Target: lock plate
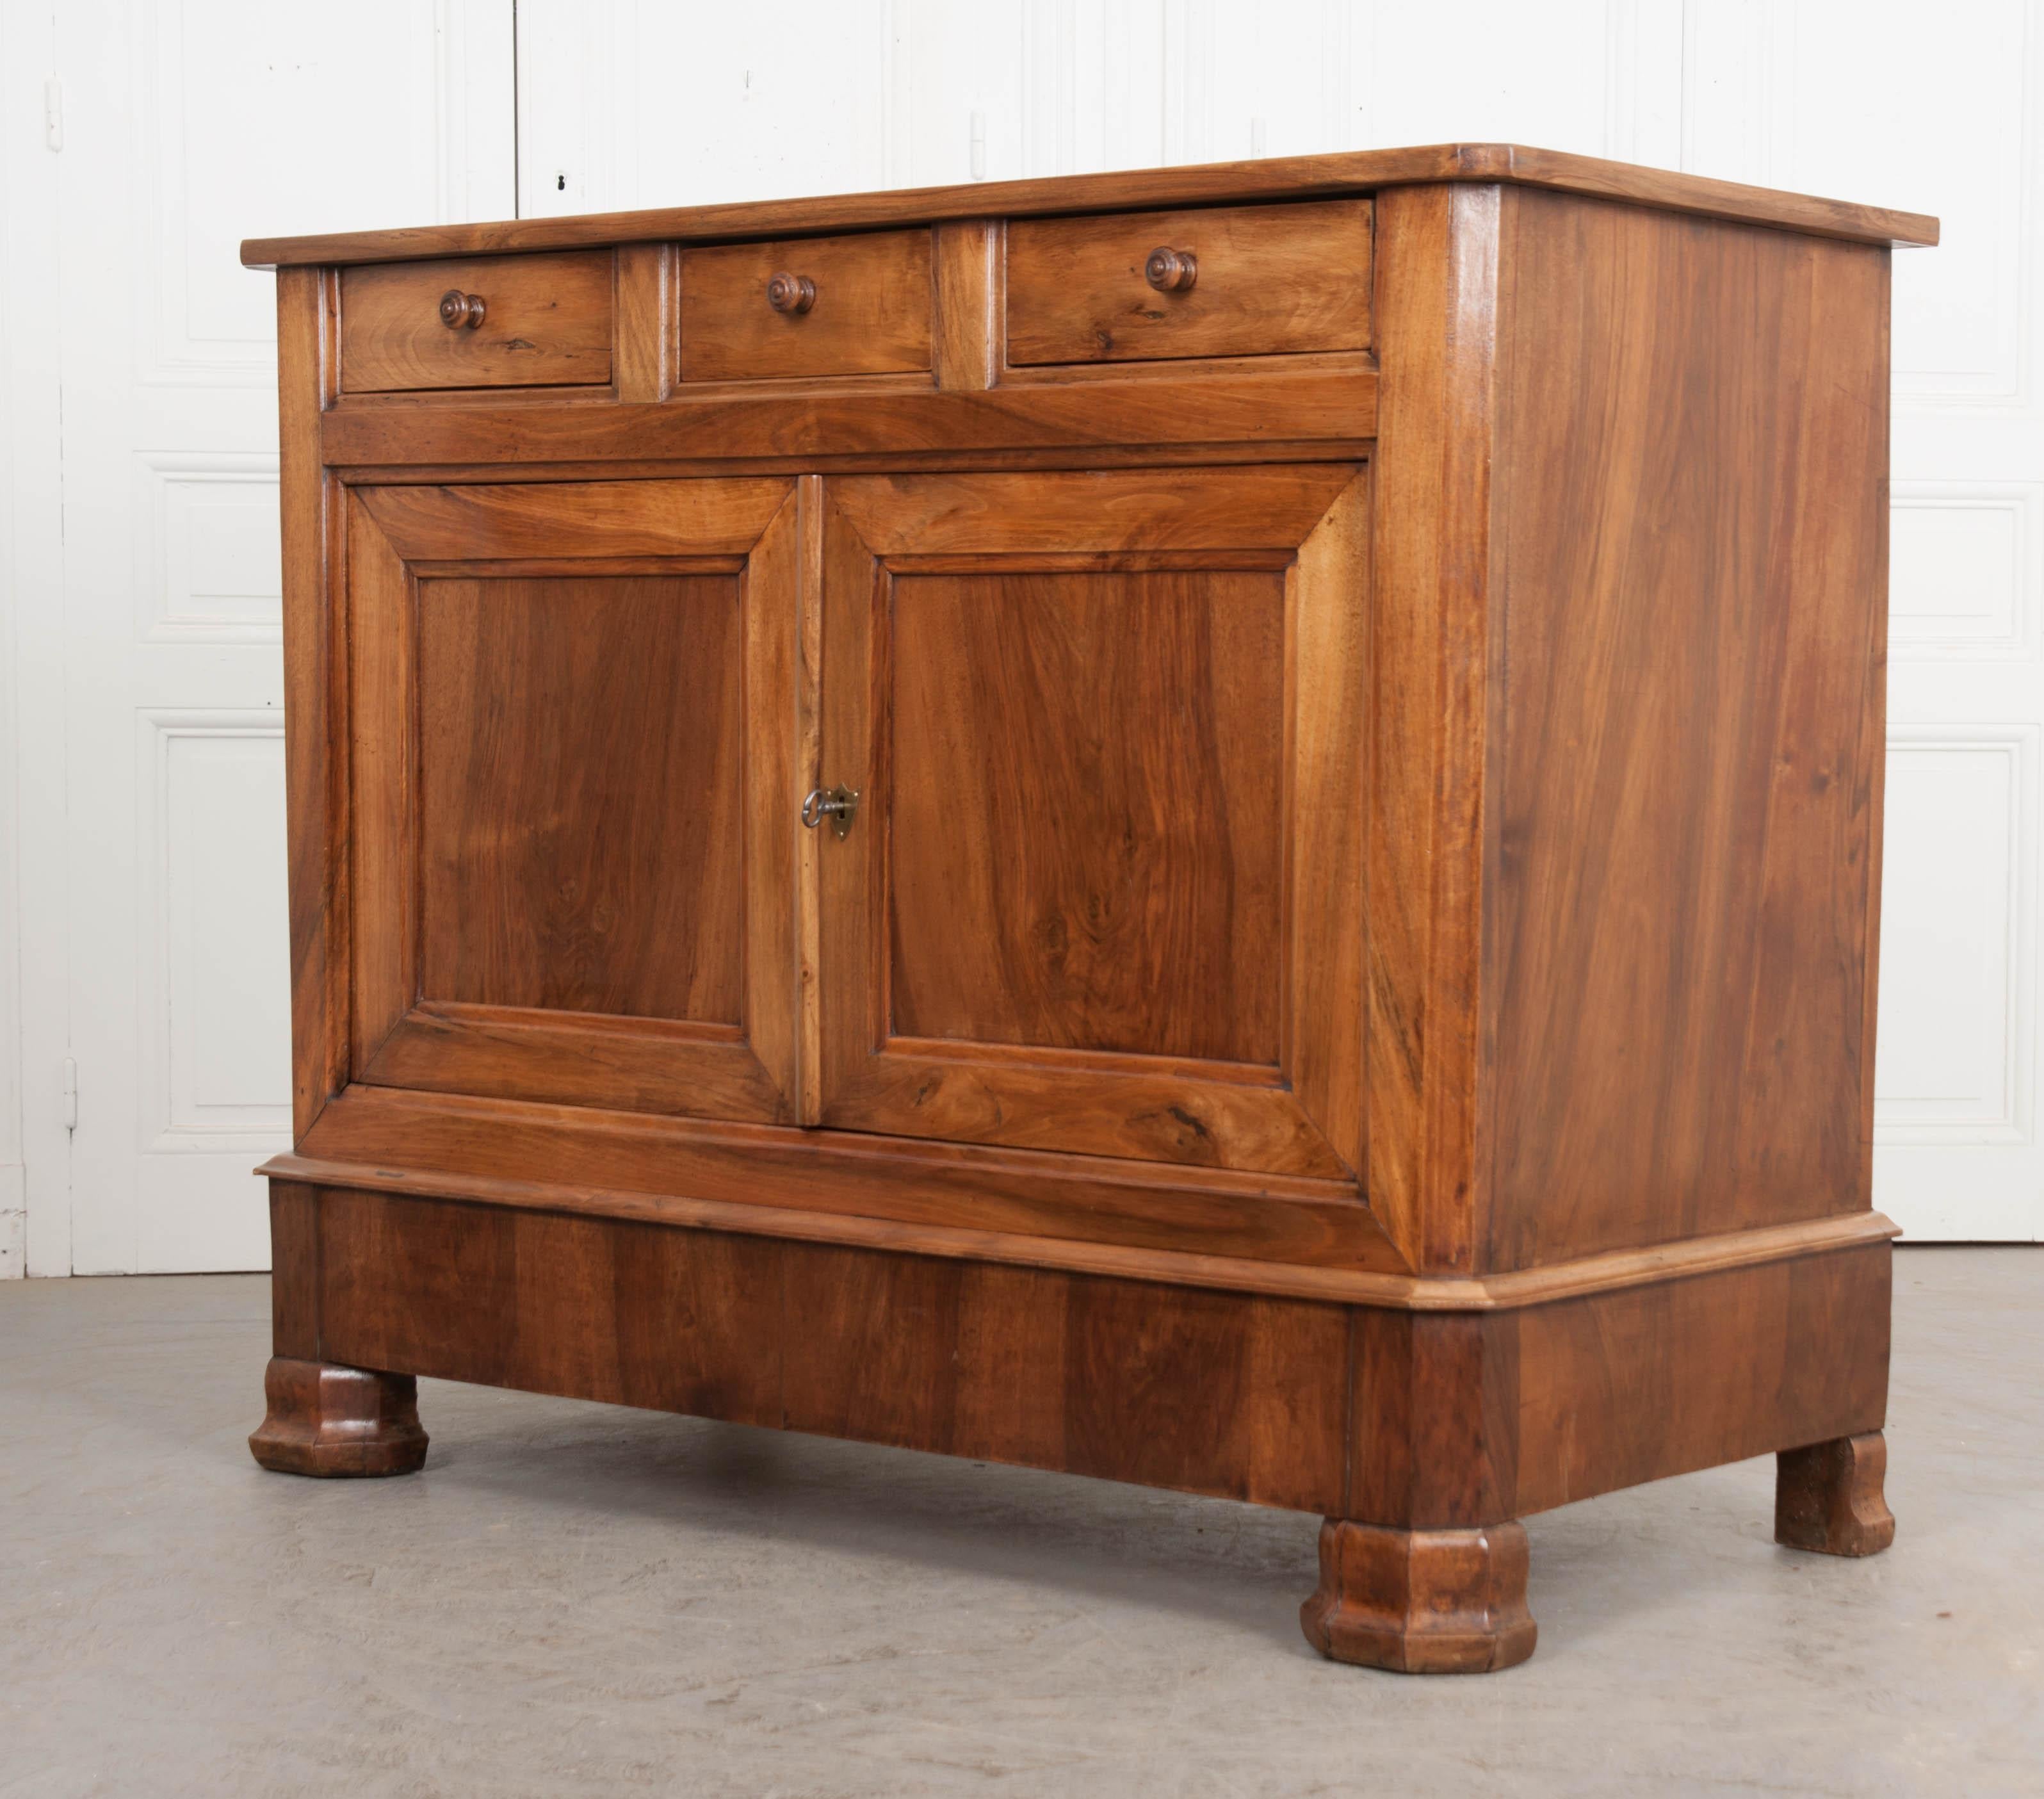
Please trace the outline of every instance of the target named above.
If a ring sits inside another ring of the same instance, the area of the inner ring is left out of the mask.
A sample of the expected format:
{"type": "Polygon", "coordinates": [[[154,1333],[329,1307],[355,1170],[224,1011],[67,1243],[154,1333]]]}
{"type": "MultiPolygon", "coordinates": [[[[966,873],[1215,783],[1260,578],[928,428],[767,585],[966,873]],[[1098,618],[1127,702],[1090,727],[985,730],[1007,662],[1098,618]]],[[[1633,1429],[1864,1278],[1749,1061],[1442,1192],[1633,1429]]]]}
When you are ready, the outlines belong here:
{"type": "Polygon", "coordinates": [[[813,790],[803,801],[800,821],[809,829],[816,829],[827,817],[830,821],[834,836],[841,841],[848,836],[860,798],[857,791],[840,786],[828,790],[819,788],[813,790]]]}

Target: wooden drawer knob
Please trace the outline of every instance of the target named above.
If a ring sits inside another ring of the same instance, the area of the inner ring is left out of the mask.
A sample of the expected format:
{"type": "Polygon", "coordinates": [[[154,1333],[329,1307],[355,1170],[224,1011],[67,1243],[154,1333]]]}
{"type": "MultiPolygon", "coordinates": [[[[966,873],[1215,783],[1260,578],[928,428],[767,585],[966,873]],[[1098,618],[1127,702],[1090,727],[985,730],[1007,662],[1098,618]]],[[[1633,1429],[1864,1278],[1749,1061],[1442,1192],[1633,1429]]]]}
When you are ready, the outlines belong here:
{"type": "Polygon", "coordinates": [[[443,325],[451,329],[476,329],[482,324],[486,313],[486,302],[479,294],[465,294],[459,290],[450,290],[442,296],[439,304],[439,316],[443,325]]]}
{"type": "Polygon", "coordinates": [[[784,271],[772,275],[767,285],[767,298],[770,306],[777,312],[788,316],[807,313],[815,303],[816,290],[814,283],[808,277],[784,271]]]}
{"type": "Polygon", "coordinates": [[[1147,283],[1159,292],[1185,291],[1193,288],[1197,272],[1196,257],[1192,252],[1160,247],[1152,250],[1146,261],[1144,272],[1147,283]]]}

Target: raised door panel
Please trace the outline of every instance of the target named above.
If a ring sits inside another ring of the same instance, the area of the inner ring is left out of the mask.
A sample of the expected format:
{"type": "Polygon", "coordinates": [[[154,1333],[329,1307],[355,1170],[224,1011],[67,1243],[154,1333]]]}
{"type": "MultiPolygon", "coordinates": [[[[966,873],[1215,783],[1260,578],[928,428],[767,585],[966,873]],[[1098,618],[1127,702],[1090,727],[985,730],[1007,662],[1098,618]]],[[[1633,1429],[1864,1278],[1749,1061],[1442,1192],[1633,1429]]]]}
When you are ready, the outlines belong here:
{"type": "Polygon", "coordinates": [[[893,1027],[899,1036],[1276,1066],[1279,1048],[1285,575],[1274,567],[1236,571],[901,575],[893,581],[889,986],[893,1027]]]}
{"type": "Polygon", "coordinates": [[[352,709],[354,1078],[372,1084],[751,1121],[792,1120],[795,1111],[796,982],[792,805],[800,502],[793,482],[765,480],[358,490],[349,505],[348,555],[352,709]]]}
{"type": "Polygon", "coordinates": [[[849,831],[818,832],[819,1070],[810,1121],[872,1131],[1341,1179],[1360,1167],[1362,684],[1366,590],[1364,477],[1351,465],[1300,468],[854,479],[832,483],[824,525],[820,780],[859,795],[849,831]]]}
{"type": "Polygon", "coordinates": [[[417,596],[422,994],[447,1001],[742,1026],[743,845],[740,606],[736,574],[721,573],[422,579],[417,596]]]}

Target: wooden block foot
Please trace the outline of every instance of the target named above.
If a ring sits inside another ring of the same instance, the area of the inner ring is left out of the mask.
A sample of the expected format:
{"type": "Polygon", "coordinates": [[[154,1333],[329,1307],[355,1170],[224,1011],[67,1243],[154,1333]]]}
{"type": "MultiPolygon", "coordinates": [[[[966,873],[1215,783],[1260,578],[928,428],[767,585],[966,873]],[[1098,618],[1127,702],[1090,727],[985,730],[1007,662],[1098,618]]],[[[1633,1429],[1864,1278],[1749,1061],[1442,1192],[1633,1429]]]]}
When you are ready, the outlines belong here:
{"type": "Polygon", "coordinates": [[[1895,1520],[1885,1501],[1885,1442],[1879,1432],[1835,1440],[1778,1454],[1775,1540],[1781,1545],[1808,1551],[1853,1557],[1874,1555],[1890,1547],[1895,1534],[1895,1520]]]}
{"type": "Polygon", "coordinates": [[[1516,1665],[1532,1655],[1538,1631],[1524,1601],[1530,1554],[1523,1525],[1510,1521],[1478,1529],[1409,1531],[1330,1518],[1324,1521],[1320,1538],[1320,1586],[1301,1609],[1301,1623],[1309,1642],[1333,1659],[1408,1673],[1481,1673],[1516,1665]]]}
{"type": "Polygon", "coordinates": [[[275,1356],[265,1373],[267,1416],[248,1442],[256,1461],[267,1470],[316,1477],[376,1477],[417,1471],[425,1461],[429,1439],[417,1420],[414,1378],[275,1356]]]}

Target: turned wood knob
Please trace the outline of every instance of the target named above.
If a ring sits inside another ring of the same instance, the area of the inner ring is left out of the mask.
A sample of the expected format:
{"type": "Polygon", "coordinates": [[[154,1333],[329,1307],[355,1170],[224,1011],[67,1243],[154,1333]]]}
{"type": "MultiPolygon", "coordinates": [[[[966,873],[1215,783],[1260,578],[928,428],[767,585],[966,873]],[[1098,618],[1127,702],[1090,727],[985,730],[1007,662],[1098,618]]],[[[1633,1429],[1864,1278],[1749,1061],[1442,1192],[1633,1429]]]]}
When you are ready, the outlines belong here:
{"type": "Polygon", "coordinates": [[[790,316],[809,313],[815,302],[816,290],[814,283],[808,277],[784,271],[774,274],[767,285],[767,302],[774,311],[790,316]]]}
{"type": "Polygon", "coordinates": [[[465,294],[459,290],[450,290],[442,296],[439,304],[439,316],[443,325],[451,329],[475,329],[483,324],[486,311],[486,302],[479,294],[465,294]]]}
{"type": "Polygon", "coordinates": [[[1149,254],[1143,269],[1147,283],[1159,292],[1189,291],[1195,284],[1197,271],[1196,258],[1193,252],[1160,246],[1149,254]]]}

